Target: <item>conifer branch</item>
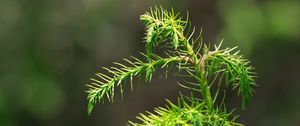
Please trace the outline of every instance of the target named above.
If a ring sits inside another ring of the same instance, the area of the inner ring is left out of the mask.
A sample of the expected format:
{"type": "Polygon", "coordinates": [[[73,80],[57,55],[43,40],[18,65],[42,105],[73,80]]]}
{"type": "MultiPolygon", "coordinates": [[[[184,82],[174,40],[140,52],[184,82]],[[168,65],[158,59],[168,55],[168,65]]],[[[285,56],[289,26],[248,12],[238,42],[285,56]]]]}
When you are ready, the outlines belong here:
{"type": "MultiPolygon", "coordinates": [[[[201,98],[182,96],[176,105],[168,101],[170,105],[165,108],[160,107],[155,110],[155,114],[148,112],[148,115],[142,114],[138,118],[142,123],[129,123],[134,126],[163,126],[186,125],[193,125],[198,126],[202,125],[209,126],[238,126],[243,125],[234,122],[235,117],[230,120],[232,113],[227,113],[224,102],[218,105],[215,102],[219,95],[220,86],[223,82],[227,87],[231,86],[238,91],[238,96],[242,96],[242,108],[246,107],[250,98],[254,91],[255,81],[254,79],[256,74],[251,66],[249,65],[250,61],[246,59],[235,50],[238,47],[221,49],[223,40],[219,45],[215,45],[213,50],[208,46],[202,42],[202,38],[201,33],[194,39],[195,28],[191,28],[191,25],[188,20],[188,16],[185,20],[172,10],[170,12],[162,8],[155,7],[141,16],[140,20],[144,22],[146,29],[145,37],[146,47],[146,54],[143,54],[147,60],[146,62],[134,57],[130,59],[124,59],[130,66],[119,63],[113,63],[119,67],[102,68],[111,74],[97,73],[97,78],[91,79],[91,84],[88,84],[89,90],[87,91],[88,95],[88,113],[90,114],[95,103],[102,102],[106,99],[112,102],[114,98],[115,88],[120,88],[121,95],[123,95],[124,87],[124,83],[129,79],[131,83],[131,89],[133,89],[132,78],[144,75],[146,81],[151,81],[153,75],[157,69],[166,69],[171,63],[176,63],[178,71],[184,71],[188,74],[183,76],[192,77],[197,83],[188,81],[178,82],[178,85],[191,91],[195,91],[201,94],[201,98]],[[167,57],[158,55],[152,52],[157,48],[164,48],[163,52],[166,52],[167,57]],[[218,85],[218,89],[213,95],[211,92],[211,86],[218,85]],[[186,102],[185,98],[189,101],[186,102]]],[[[225,95],[222,100],[224,100],[225,95]]]]}
{"type": "Polygon", "coordinates": [[[180,62],[185,60],[184,58],[180,57],[172,57],[155,59],[151,59],[151,62],[147,63],[140,60],[134,57],[132,57],[133,61],[127,60],[129,59],[123,59],[127,62],[132,66],[126,66],[120,63],[115,62],[113,63],[119,67],[114,67],[108,68],[104,67],[102,68],[108,71],[113,76],[109,76],[102,73],[98,73],[94,74],[99,78],[91,78],[92,83],[87,85],[90,89],[86,92],[88,93],[88,97],[87,97],[89,102],[88,107],[88,113],[90,114],[93,108],[93,107],[97,102],[101,102],[106,97],[108,101],[113,101],[114,97],[115,89],[116,87],[120,87],[120,91],[122,96],[123,94],[124,89],[122,85],[125,81],[130,80],[131,82],[131,89],[133,89],[132,81],[133,77],[142,76],[140,75],[145,74],[145,80],[147,81],[151,81],[153,75],[156,69],[161,68],[161,69],[166,68],[171,64],[175,62],[180,62]]]}
{"type": "Polygon", "coordinates": [[[165,108],[161,107],[155,108],[153,113],[147,111],[146,114],[141,114],[138,118],[142,123],[136,123],[129,121],[129,123],[133,126],[242,126],[244,125],[234,122],[236,118],[234,118],[230,120],[228,120],[229,116],[231,116],[231,112],[229,113],[223,112],[222,110],[218,109],[211,111],[206,110],[205,107],[206,107],[204,103],[196,100],[185,100],[182,96],[178,101],[177,105],[168,100],[167,99],[168,104],[165,108]]]}

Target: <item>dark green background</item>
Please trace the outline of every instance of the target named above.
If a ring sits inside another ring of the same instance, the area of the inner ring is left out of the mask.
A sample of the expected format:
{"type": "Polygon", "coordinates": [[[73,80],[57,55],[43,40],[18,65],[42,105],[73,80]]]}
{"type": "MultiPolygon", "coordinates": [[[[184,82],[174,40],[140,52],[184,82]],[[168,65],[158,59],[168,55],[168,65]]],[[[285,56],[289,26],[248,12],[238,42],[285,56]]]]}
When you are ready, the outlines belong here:
{"type": "MultiPolygon", "coordinates": [[[[174,1],[168,0],[0,0],[0,126],[124,126],[128,120],[135,120],[135,116],[139,113],[165,104],[164,98],[175,99],[178,95],[178,88],[174,77],[167,80],[158,79],[149,84],[142,84],[132,92],[127,91],[123,103],[117,95],[116,103],[98,104],[89,118],[86,113],[86,85],[95,72],[99,72],[101,66],[109,66],[114,61],[121,61],[121,58],[131,55],[138,55],[138,51],[143,51],[144,45],[142,38],[145,34],[143,25],[139,20],[139,15],[143,14],[150,6],[161,5],[167,8],[172,6],[177,11],[184,15],[188,9],[191,21],[198,31],[203,28],[203,38],[206,43],[215,43],[224,38],[224,46],[239,46],[245,56],[251,60],[259,75],[257,79],[258,86],[247,110],[243,111],[239,110],[235,113],[240,114],[238,121],[249,126],[300,126],[300,82],[299,78],[300,72],[300,0],[294,0],[178,0],[174,1]]],[[[240,99],[233,94],[228,96],[226,102],[230,108],[240,106],[240,99]]],[[[159,78],[159,73],[154,77],[159,78]]]]}

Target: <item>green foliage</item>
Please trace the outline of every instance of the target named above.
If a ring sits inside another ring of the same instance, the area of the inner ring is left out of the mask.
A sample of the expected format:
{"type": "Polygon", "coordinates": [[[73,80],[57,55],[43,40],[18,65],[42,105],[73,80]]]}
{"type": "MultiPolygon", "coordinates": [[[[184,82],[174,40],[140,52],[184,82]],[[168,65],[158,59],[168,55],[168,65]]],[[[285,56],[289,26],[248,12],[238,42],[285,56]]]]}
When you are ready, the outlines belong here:
{"type": "Polygon", "coordinates": [[[201,93],[201,100],[193,98],[187,102],[181,97],[177,106],[169,101],[169,105],[164,108],[160,107],[155,109],[155,114],[148,112],[147,115],[141,114],[139,118],[142,123],[129,123],[135,126],[172,126],[176,125],[185,126],[193,125],[200,126],[218,126],[222,125],[227,126],[242,125],[234,122],[234,119],[230,120],[231,114],[226,112],[224,103],[217,105],[216,101],[219,97],[220,86],[223,82],[227,87],[230,86],[234,89],[237,89],[238,95],[242,95],[242,107],[246,107],[253,92],[254,80],[255,74],[252,67],[248,65],[249,61],[238,54],[237,47],[221,49],[222,41],[219,45],[215,45],[213,50],[202,42],[200,33],[195,40],[193,38],[195,30],[187,26],[189,20],[182,20],[179,14],[175,14],[173,10],[169,12],[161,7],[159,8],[155,8],[141,16],[140,19],[146,24],[146,54],[142,53],[147,61],[144,61],[133,56],[129,59],[123,59],[130,65],[126,65],[119,63],[113,63],[118,66],[109,68],[103,67],[109,74],[99,73],[96,74],[97,78],[93,78],[88,90],[88,113],[90,114],[95,103],[102,102],[106,99],[112,102],[114,98],[115,88],[120,88],[121,96],[123,94],[126,81],[130,79],[131,85],[131,89],[133,90],[132,78],[144,76],[146,81],[151,81],[153,75],[157,69],[167,69],[172,64],[176,64],[178,71],[187,74],[185,77],[193,78],[196,82],[192,82],[188,81],[178,82],[179,86],[183,87],[193,92],[201,93]],[[152,52],[158,47],[165,52],[166,56],[160,56],[152,52]],[[210,88],[217,85],[218,89],[213,95],[210,88]]]}
{"type": "Polygon", "coordinates": [[[189,126],[242,126],[242,124],[236,123],[233,121],[237,118],[236,117],[230,120],[227,119],[231,116],[231,112],[229,113],[223,112],[222,110],[218,109],[217,109],[213,111],[207,111],[209,110],[205,109],[205,105],[204,102],[199,102],[201,101],[194,100],[187,102],[182,98],[178,100],[178,105],[176,105],[171,102],[167,100],[167,102],[170,104],[165,107],[166,108],[160,107],[154,109],[155,114],[151,113],[152,112],[147,112],[147,115],[143,114],[139,114],[141,116],[137,118],[143,123],[134,123],[130,121],[129,122],[131,125],[136,126],[189,126]]]}
{"type": "Polygon", "coordinates": [[[157,46],[161,43],[171,40],[172,41],[172,45],[176,50],[179,45],[180,45],[179,40],[182,35],[183,32],[188,21],[184,21],[180,19],[182,18],[178,18],[179,14],[175,14],[173,10],[169,12],[161,7],[160,8],[160,9],[155,7],[155,9],[145,13],[145,14],[140,16],[140,20],[144,22],[146,24],[146,28],[147,30],[145,39],[147,43],[146,46],[146,50],[148,55],[152,53],[153,48],[157,46]]]}
{"type": "Polygon", "coordinates": [[[206,60],[206,64],[208,73],[215,73],[224,72],[222,73],[226,75],[225,76],[227,87],[229,84],[233,84],[233,88],[238,88],[238,95],[242,95],[242,99],[243,107],[244,109],[246,107],[249,101],[249,99],[252,94],[254,90],[253,91],[252,85],[255,85],[254,78],[254,72],[251,71],[255,68],[253,68],[247,65],[251,62],[246,59],[245,59],[240,55],[238,55],[239,51],[235,51],[236,47],[234,48],[228,48],[220,50],[220,44],[217,48],[215,45],[215,50],[211,52],[206,53],[211,56],[206,60]],[[225,66],[224,68],[222,67],[225,66]]]}
{"type": "Polygon", "coordinates": [[[132,61],[125,59],[123,59],[131,65],[132,66],[126,66],[120,63],[113,62],[120,68],[114,67],[107,68],[105,67],[102,68],[106,70],[113,76],[111,77],[110,77],[102,73],[96,73],[97,79],[93,78],[91,79],[92,83],[88,85],[89,89],[87,92],[88,92],[89,105],[88,106],[88,112],[89,114],[92,110],[94,105],[95,104],[100,101],[106,97],[109,101],[113,101],[114,95],[114,91],[116,87],[120,87],[120,91],[122,95],[124,89],[122,85],[124,82],[130,79],[131,81],[131,89],[133,89],[132,81],[133,77],[137,76],[141,76],[141,74],[145,74],[145,80],[147,81],[151,81],[152,77],[152,76],[157,68],[164,68],[168,67],[171,63],[175,62],[179,62],[184,59],[179,57],[174,57],[162,58],[158,56],[154,56],[156,57],[155,59],[151,59],[151,62],[147,63],[144,62],[132,56],[132,61]]]}

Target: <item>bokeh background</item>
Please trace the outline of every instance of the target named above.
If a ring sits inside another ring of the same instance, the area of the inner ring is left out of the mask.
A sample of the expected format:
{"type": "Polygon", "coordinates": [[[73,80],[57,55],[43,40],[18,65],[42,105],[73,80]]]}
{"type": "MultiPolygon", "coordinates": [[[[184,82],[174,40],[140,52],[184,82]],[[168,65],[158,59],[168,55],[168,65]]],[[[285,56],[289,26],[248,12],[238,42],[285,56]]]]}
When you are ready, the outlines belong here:
{"type": "MultiPolygon", "coordinates": [[[[139,113],[166,104],[164,98],[175,99],[178,95],[178,88],[174,77],[166,80],[158,79],[149,84],[142,83],[134,92],[125,92],[125,101],[120,101],[118,95],[115,103],[97,104],[91,117],[86,115],[86,85],[93,73],[101,71],[100,66],[109,66],[114,61],[121,61],[121,58],[139,54],[138,52],[143,50],[145,44],[142,39],[144,32],[143,24],[139,20],[139,15],[143,14],[150,6],[161,5],[167,8],[172,7],[183,14],[188,10],[190,15],[190,20],[198,30],[203,29],[203,38],[206,43],[215,43],[224,38],[224,46],[233,46],[238,45],[247,58],[253,61],[252,64],[260,75],[257,79],[258,86],[247,110],[235,112],[240,115],[238,121],[249,126],[300,126],[300,120],[300,65],[300,0],[294,0],[172,0],[44,0],[0,0],[0,126],[125,126],[128,120],[135,120],[135,116],[139,113]]],[[[233,95],[226,98],[226,103],[232,107],[240,107],[240,99],[233,95]]],[[[155,76],[159,78],[159,73],[155,76]]]]}

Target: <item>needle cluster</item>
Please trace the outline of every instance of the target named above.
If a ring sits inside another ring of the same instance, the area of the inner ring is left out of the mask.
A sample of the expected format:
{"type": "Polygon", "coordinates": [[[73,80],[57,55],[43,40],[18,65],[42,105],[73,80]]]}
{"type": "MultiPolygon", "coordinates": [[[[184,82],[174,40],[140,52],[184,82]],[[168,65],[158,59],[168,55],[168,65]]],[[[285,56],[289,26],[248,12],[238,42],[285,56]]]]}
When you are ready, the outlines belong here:
{"type": "Polygon", "coordinates": [[[88,92],[88,113],[90,114],[95,104],[99,102],[109,101],[113,102],[115,89],[120,89],[121,95],[123,95],[125,84],[129,79],[132,91],[133,88],[132,79],[144,77],[146,81],[150,82],[156,70],[161,69],[166,69],[166,73],[170,65],[174,64],[180,73],[186,74],[178,84],[178,85],[187,89],[193,92],[199,93],[201,97],[197,98],[181,95],[176,105],[168,101],[169,104],[165,108],[161,107],[156,108],[153,113],[142,114],[137,118],[142,122],[138,123],[128,122],[134,126],[224,126],[230,126],[243,125],[234,122],[235,116],[232,117],[232,112],[227,113],[225,103],[217,104],[217,99],[220,99],[220,90],[222,83],[227,88],[231,87],[237,91],[238,95],[242,97],[242,108],[246,107],[253,92],[253,88],[255,85],[255,74],[252,67],[248,64],[251,62],[238,53],[237,47],[229,48],[221,48],[222,42],[220,44],[211,46],[204,44],[201,37],[201,31],[195,38],[195,28],[192,28],[188,18],[184,19],[178,13],[174,13],[173,8],[170,12],[161,7],[159,8],[155,7],[141,16],[140,19],[145,24],[146,30],[145,36],[146,48],[146,54],[140,53],[146,58],[140,59],[132,56],[128,59],[124,59],[127,65],[114,62],[115,66],[111,67],[103,67],[107,74],[102,72],[96,73],[96,77],[91,79],[91,83],[87,85],[89,87],[88,92]],[[154,53],[154,49],[160,49],[167,55],[159,55],[154,53]],[[212,92],[213,86],[217,87],[217,91],[212,92]]]}

